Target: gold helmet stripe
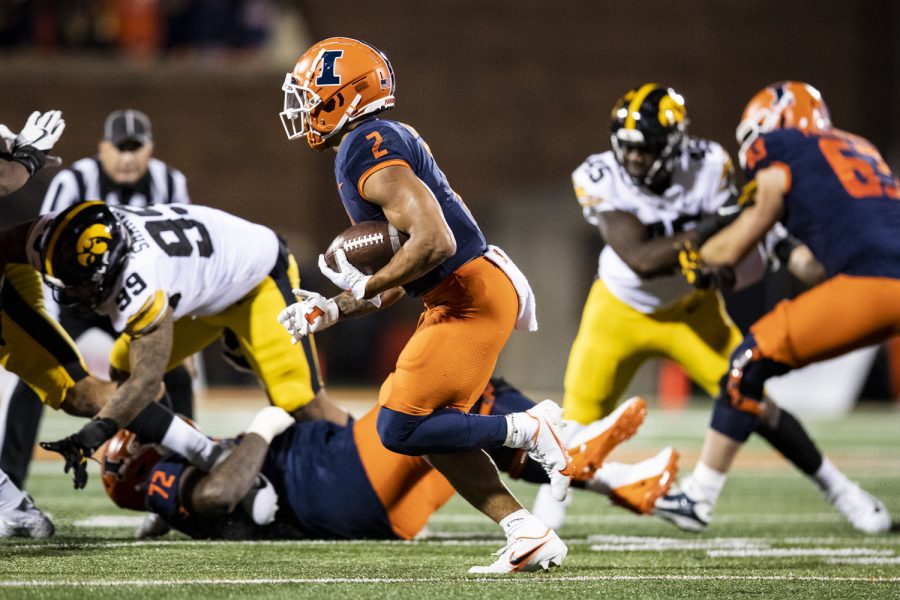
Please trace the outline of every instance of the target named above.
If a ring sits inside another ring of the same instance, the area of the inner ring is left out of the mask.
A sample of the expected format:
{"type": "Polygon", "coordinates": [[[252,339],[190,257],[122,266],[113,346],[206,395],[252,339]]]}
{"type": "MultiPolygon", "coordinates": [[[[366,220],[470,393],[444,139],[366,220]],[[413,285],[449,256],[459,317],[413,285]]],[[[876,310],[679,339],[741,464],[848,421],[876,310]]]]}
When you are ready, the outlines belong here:
{"type": "Polygon", "coordinates": [[[97,201],[89,201],[76,204],[55,227],[53,231],[50,235],[44,265],[44,269],[47,276],[55,277],[52,269],[52,260],[57,241],[61,233],[74,218],[88,207],[105,204],[103,202],[97,201]]]}
{"type": "Polygon", "coordinates": [[[637,112],[639,111],[641,105],[650,93],[660,87],[657,83],[647,83],[642,85],[632,97],[628,105],[628,111],[624,126],[625,129],[636,129],[636,121],[633,116],[637,112]]]}

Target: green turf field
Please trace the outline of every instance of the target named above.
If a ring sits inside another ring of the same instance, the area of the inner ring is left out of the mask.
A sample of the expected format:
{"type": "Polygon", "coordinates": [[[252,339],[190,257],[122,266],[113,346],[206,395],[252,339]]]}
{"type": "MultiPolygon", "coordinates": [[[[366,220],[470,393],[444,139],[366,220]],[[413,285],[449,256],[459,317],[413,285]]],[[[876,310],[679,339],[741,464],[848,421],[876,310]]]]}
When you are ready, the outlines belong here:
{"type": "MultiPolygon", "coordinates": [[[[39,505],[53,515],[59,534],[48,541],[0,540],[0,598],[294,598],[298,597],[459,598],[707,598],[711,597],[900,598],[900,535],[871,537],[856,533],[822,498],[809,482],[773,458],[761,443],[751,442],[729,481],[710,529],[701,535],[686,534],[654,518],[633,516],[584,491],[576,493],[566,526],[560,532],[571,548],[567,562],[555,572],[484,578],[466,576],[468,566],[487,563],[503,542],[496,527],[456,498],[433,517],[424,540],[409,543],[331,542],[232,543],[192,541],[174,533],[154,542],[133,542],[132,533],[141,515],[115,508],[104,496],[95,469],[86,490],[73,492],[69,478],[62,474],[61,462],[39,461],[33,465],[29,487],[39,505]]],[[[882,411],[859,411],[846,420],[811,423],[810,430],[836,463],[900,515],[900,414],[882,411]]],[[[677,413],[652,411],[640,433],[617,456],[624,460],[645,458],[661,445],[672,444],[685,453],[684,467],[692,467],[708,415],[705,408],[677,413]]],[[[237,431],[247,412],[220,411],[198,415],[209,433],[228,434],[237,431]]],[[[47,414],[42,439],[74,430],[79,421],[47,414]]],[[[528,503],[535,488],[515,481],[511,487],[528,503]]]]}

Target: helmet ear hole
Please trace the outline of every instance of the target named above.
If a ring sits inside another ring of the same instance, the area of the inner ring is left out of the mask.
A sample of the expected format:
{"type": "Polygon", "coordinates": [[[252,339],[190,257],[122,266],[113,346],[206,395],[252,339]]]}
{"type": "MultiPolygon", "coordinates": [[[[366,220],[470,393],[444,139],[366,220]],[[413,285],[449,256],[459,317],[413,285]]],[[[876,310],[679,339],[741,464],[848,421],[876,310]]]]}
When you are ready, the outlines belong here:
{"type": "Polygon", "coordinates": [[[322,112],[331,113],[336,107],[336,102],[334,98],[332,98],[322,105],[322,112]]]}

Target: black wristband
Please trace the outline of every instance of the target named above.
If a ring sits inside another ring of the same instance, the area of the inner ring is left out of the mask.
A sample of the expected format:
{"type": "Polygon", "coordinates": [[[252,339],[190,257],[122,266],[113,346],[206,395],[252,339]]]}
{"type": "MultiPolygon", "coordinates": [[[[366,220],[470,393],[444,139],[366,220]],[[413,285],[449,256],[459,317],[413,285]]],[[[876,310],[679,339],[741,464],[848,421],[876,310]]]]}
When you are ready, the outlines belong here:
{"type": "Polygon", "coordinates": [[[786,266],[787,264],[794,249],[795,249],[802,244],[797,239],[789,235],[776,243],[773,249],[773,255],[786,266]]]}
{"type": "Polygon", "coordinates": [[[35,172],[44,166],[46,159],[46,152],[39,150],[33,146],[27,145],[14,147],[11,154],[11,160],[20,163],[29,171],[29,175],[33,176],[35,172]]]}

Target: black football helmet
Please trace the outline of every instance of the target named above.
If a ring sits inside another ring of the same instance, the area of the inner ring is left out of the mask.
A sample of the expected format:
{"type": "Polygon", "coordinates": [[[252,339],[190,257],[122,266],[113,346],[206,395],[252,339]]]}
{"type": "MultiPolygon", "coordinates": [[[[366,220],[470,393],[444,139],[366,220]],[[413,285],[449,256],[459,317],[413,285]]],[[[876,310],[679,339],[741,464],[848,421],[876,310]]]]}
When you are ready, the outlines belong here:
{"type": "Polygon", "coordinates": [[[611,113],[611,136],[612,148],[618,162],[625,167],[625,153],[633,147],[654,156],[654,160],[645,173],[639,175],[628,172],[635,184],[655,187],[668,180],[673,170],[675,162],[682,151],[686,139],[687,116],[683,97],[674,90],[655,83],[648,83],[629,91],[616,102],[611,113]]]}
{"type": "Polygon", "coordinates": [[[126,228],[105,203],[98,201],[89,201],[73,205],[56,216],[38,243],[40,252],[42,276],[59,304],[89,310],[98,306],[110,296],[121,272],[130,247],[130,236],[126,228]]]}

